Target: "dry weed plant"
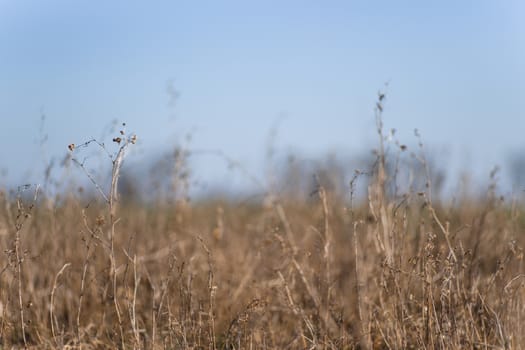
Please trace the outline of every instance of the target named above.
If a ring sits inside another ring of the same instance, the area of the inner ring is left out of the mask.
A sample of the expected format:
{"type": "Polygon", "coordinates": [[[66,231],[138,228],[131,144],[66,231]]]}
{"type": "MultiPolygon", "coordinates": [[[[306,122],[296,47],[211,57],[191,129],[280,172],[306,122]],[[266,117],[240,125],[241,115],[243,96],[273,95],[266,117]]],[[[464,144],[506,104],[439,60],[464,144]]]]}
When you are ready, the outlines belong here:
{"type": "MultiPolygon", "coordinates": [[[[0,343],[2,349],[30,348],[35,349],[522,349],[525,345],[525,275],[523,253],[525,222],[520,202],[508,203],[497,195],[497,173],[492,174],[492,182],[483,201],[459,197],[456,204],[445,206],[432,192],[432,174],[421,137],[416,131],[419,146],[412,151],[383,130],[384,93],[379,94],[376,109],[376,123],[379,143],[373,168],[355,172],[346,193],[330,192],[320,178],[309,201],[303,202],[279,194],[274,185],[263,201],[236,203],[226,200],[193,203],[165,202],[142,204],[118,200],[118,178],[127,149],[137,140],[123,131],[113,139],[118,148],[111,154],[103,143],[94,140],[78,145],[70,145],[71,159],[83,170],[98,194],[98,200],[86,200],[71,195],[45,206],[37,188],[24,188],[34,195],[0,195],[0,240],[4,251],[0,258],[0,343]],[[109,190],[96,181],[80,157],[83,148],[96,145],[105,151],[112,164],[109,190]],[[401,184],[401,157],[411,157],[421,166],[423,179],[401,184]],[[355,196],[358,183],[367,184],[367,198],[355,196]]],[[[186,154],[176,153],[175,169],[186,169],[186,154]]],[[[187,186],[187,171],[172,181],[173,186],[187,186]]]]}

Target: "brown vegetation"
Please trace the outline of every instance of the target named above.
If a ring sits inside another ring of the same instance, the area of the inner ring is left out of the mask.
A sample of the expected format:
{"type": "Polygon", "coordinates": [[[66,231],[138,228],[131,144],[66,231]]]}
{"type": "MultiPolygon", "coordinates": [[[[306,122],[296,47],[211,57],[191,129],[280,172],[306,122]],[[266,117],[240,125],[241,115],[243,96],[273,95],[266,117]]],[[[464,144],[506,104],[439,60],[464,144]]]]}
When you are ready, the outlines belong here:
{"type": "MultiPolygon", "coordinates": [[[[424,170],[424,188],[399,194],[388,190],[396,179],[386,166],[381,119],[382,96],[378,102],[378,130],[381,142],[371,174],[357,172],[345,194],[329,192],[320,180],[310,200],[301,202],[270,193],[262,203],[212,200],[198,203],[160,201],[150,204],[122,201],[116,206],[116,179],[119,169],[112,168],[112,188],[101,202],[81,200],[73,194],[57,202],[44,198],[0,198],[0,243],[4,251],[0,258],[0,341],[2,348],[75,349],[123,348],[134,349],[457,349],[519,349],[525,346],[525,301],[523,255],[524,209],[516,202],[505,202],[491,187],[482,202],[459,197],[454,205],[443,205],[432,198],[430,173],[423,157],[419,157],[424,170]],[[354,187],[359,180],[367,184],[367,198],[354,199],[354,187]]],[[[122,135],[118,143],[121,150],[136,139],[122,135]]],[[[407,147],[398,144],[400,155],[407,147]]]]}

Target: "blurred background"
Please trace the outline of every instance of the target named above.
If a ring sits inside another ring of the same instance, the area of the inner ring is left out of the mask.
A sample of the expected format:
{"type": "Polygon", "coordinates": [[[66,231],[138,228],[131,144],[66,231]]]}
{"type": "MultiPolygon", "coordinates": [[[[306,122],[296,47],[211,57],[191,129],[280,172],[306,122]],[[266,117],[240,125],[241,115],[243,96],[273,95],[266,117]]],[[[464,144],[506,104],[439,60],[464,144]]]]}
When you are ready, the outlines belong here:
{"type": "MultiPolygon", "coordinates": [[[[385,130],[397,129],[389,141],[397,140],[413,151],[419,142],[413,131],[417,128],[436,172],[447,179],[444,192],[454,192],[465,177],[474,189],[484,187],[494,166],[502,168],[498,179],[502,192],[525,188],[525,115],[522,107],[525,90],[525,3],[519,0],[499,1],[265,1],[257,2],[235,1],[18,1],[0,0],[0,183],[2,188],[45,181],[46,167],[59,182],[82,173],[65,173],[61,167],[68,154],[67,145],[95,138],[114,150],[111,140],[125,121],[127,133],[136,133],[139,141],[126,160],[126,175],[137,181],[163,181],[178,153],[187,150],[192,192],[195,196],[217,193],[246,193],[257,187],[258,180],[267,187],[275,176],[310,176],[321,168],[342,172],[345,183],[355,168],[362,166],[378,143],[374,112],[379,90],[387,95],[383,115],[385,130]]],[[[108,164],[104,157],[88,154],[87,165],[97,176],[108,179],[100,164],[108,164]]]]}

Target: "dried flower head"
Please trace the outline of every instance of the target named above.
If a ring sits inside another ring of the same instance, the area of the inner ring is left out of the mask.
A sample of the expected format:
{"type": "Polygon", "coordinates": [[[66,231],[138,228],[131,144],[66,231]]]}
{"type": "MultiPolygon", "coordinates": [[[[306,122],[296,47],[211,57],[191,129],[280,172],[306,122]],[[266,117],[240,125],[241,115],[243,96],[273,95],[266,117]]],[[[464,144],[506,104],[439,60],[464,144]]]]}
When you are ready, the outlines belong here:
{"type": "Polygon", "coordinates": [[[99,215],[96,219],[96,225],[99,226],[99,227],[104,225],[106,221],[105,222],[105,217],[103,215],[99,215]]]}

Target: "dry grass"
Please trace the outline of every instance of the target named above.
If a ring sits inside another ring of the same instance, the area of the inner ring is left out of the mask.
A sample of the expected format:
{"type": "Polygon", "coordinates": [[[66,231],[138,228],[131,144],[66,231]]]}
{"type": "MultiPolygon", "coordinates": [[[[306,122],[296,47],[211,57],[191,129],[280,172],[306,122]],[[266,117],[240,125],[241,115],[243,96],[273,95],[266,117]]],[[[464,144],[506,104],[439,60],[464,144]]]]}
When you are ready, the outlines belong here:
{"type": "Polygon", "coordinates": [[[387,172],[381,120],[378,114],[378,130],[381,140],[376,164],[370,175],[357,174],[345,194],[327,192],[321,182],[307,203],[280,197],[276,192],[263,203],[252,202],[241,205],[225,201],[140,204],[121,202],[117,209],[110,193],[106,201],[86,203],[72,194],[56,203],[42,198],[0,198],[0,242],[4,252],[0,257],[0,348],[76,349],[123,348],[132,349],[320,349],[522,349],[525,345],[525,301],[523,255],[525,222],[522,205],[502,202],[491,188],[483,201],[459,200],[455,205],[444,206],[432,200],[430,177],[423,192],[409,191],[401,195],[391,195],[386,189],[394,176],[387,172]],[[352,199],[355,181],[368,182],[367,200],[352,199]]]}

